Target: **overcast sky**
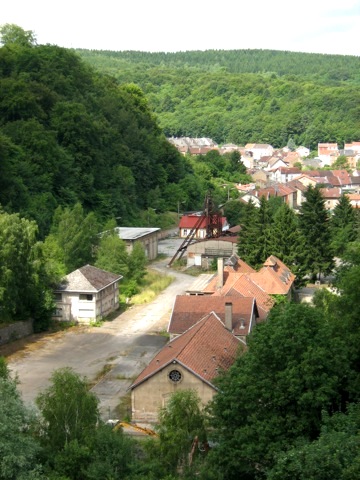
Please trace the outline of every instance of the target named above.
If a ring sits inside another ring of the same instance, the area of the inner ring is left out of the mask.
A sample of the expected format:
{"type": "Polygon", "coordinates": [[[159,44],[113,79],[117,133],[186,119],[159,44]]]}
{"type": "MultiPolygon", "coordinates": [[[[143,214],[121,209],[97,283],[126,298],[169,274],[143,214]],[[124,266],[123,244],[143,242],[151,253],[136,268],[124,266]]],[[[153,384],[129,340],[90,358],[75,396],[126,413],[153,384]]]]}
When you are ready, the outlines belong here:
{"type": "Polygon", "coordinates": [[[354,55],[360,56],[360,0],[303,0],[295,3],[282,0],[211,0],[110,0],[9,0],[3,2],[0,11],[0,25],[11,23],[35,32],[38,44],[54,44],[68,48],[81,48],[101,50],[135,50],[152,52],[157,51],[169,52],[195,50],[269,49],[319,53],[354,55]]]}

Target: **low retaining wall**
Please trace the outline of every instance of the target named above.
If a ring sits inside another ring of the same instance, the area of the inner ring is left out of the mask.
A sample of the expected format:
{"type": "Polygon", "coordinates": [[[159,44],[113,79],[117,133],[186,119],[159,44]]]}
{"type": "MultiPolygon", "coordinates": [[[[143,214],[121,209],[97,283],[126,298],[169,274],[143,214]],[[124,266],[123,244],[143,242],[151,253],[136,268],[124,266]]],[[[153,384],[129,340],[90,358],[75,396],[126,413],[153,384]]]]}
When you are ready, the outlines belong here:
{"type": "Polygon", "coordinates": [[[11,324],[4,327],[0,328],[0,345],[6,344],[18,339],[31,335],[33,332],[33,323],[32,319],[27,321],[19,321],[11,324]]]}

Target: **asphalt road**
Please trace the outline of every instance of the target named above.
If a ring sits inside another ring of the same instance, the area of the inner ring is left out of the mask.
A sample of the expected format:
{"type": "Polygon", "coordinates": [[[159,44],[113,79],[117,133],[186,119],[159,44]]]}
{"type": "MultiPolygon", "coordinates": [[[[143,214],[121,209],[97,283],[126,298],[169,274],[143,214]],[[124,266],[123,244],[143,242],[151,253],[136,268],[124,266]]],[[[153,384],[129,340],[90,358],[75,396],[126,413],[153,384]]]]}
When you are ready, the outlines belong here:
{"type": "Polygon", "coordinates": [[[18,376],[19,388],[25,403],[29,405],[34,404],[35,397],[48,386],[52,371],[62,367],[70,367],[93,382],[106,367],[108,371],[91,390],[99,397],[101,415],[105,420],[116,417],[115,409],[135,378],[167,341],[166,337],[160,333],[166,331],[176,294],[182,294],[194,282],[194,277],[168,269],[167,264],[181,242],[178,238],[161,241],[159,251],[164,251],[169,257],[152,265],[152,268],[165,272],[175,277],[174,282],[151,303],[144,306],[134,306],[111,321],[106,322],[100,327],[90,327],[76,331],[68,331],[58,335],[42,338],[35,348],[25,349],[23,354],[10,357],[8,364],[11,371],[18,376]]]}

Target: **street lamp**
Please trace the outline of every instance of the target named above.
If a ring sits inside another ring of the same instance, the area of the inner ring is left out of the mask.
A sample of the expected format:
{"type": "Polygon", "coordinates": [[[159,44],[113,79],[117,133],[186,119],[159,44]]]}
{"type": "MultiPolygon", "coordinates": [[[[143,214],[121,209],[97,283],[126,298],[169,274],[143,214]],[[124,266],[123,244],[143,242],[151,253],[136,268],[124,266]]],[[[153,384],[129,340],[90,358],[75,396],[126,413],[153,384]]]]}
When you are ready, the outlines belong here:
{"type": "Polygon", "coordinates": [[[224,184],[220,185],[224,188],[226,187],[227,189],[227,201],[231,200],[230,199],[230,190],[232,190],[236,189],[235,187],[231,187],[231,185],[229,184],[224,184]]]}
{"type": "Polygon", "coordinates": [[[148,212],[147,218],[148,216],[148,227],[150,224],[150,211],[153,210],[155,212],[157,209],[156,208],[148,207],[148,211],[147,214],[148,212]]]}

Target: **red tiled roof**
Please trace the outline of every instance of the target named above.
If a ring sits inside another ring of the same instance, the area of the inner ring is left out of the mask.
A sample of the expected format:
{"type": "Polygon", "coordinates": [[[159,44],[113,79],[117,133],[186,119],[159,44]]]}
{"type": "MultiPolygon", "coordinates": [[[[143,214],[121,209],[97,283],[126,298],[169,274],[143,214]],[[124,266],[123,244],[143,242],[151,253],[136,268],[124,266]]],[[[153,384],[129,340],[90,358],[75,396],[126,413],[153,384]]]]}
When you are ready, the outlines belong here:
{"type": "Polygon", "coordinates": [[[236,293],[243,297],[251,297],[255,298],[260,320],[266,319],[268,313],[273,306],[274,302],[270,295],[266,292],[250,278],[251,273],[256,273],[254,269],[249,273],[242,273],[227,271],[224,268],[224,282],[223,287],[219,289],[217,288],[218,278],[216,275],[204,289],[204,293],[210,293],[214,296],[232,296],[236,293]]]}
{"type": "Polygon", "coordinates": [[[255,271],[254,269],[243,260],[236,255],[233,255],[233,256],[229,258],[227,262],[225,262],[224,267],[224,271],[227,272],[246,273],[250,273],[255,271]]]}
{"type": "Polygon", "coordinates": [[[295,179],[288,182],[287,185],[290,186],[295,189],[304,192],[308,189],[307,188],[303,183],[296,179],[295,179]]]}
{"type": "Polygon", "coordinates": [[[264,262],[264,266],[257,272],[249,275],[252,280],[265,291],[269,294],[287,294],[291,288],[295,279],[295,275],[291,272],[289,268],[275,256],[272,255],[264,262]]]}
{"type": "Polygon", "coordinates": [[[207,314],[213,311],[220,319],[225,324],[225,303],[232,303],[233,334],[244,336],[250,332],[253,326],[251,322],[253,314],[258,315],[256,304],[253,296],[248,298],[240,297],[229,300],[229,298],[223,296],[205,295],[177,295],[175,301],[168,328],[169,334],[181,334],[196,323],[207,314]]]}
{"type": "Polygon", "coordinates": [[[292,187],[288,185],[280,184],[279,184],[275,187],[271,186],[266,188],[260,189],[256,192],[256,196],[260,199],[263,195],[266,198],[275,196],[282,197],[287,196],[295,192],[296,190],[292,187]]]}
{"type": "Polygon", "coordinates": [[[347,193],[346,195],[349,199],[351,201],[360,201],[360,194],[353,194],[347,193]]]}
{"type": "MultiPolygon", "coordinates": [[[[179,224],[179,228],[193,228],[199,220],[200,216],[202,219],[198,228],[202,229],[206,228],[207,224],[207,217],[204,215],[201,216],[197,215],[183,215],[180,220],[179,224]]],[[[227,221],[226,217],[221,217],[221,221],[223,226],[227,223],[227,221]]]]}
{"type": "Polygon", "coordinates": [[[234,363],[239,347],[243,343],[226,329],[224,325],[215,313],[211,312],[184,333],[171,341],[165,346],[161,350],[141,373],[130,387],[131,390],[144,381],[158,372],[171,363],[178,363],[212,386],[212,381],[217,375],[219,371],[228,369],[234,363]]]}
{"type": "Polygon", "coordinates": [[[279,167],[279,168],[275,170],[279,170],[281,174],[301,174],[302,172],[299,168],[295,167],[279,167]]]}
{"type": "Polygon", "coordinates": [[[341,189],[336,187],[332,187],[334,188],[321,188],[320,190],[323,197],[327,199],[339,199],[341,196],[341,189]]]}
{"type": "Polygon", "coordinates": [[[254,297],[256,300],[256,304],[258,309],[259,317],[259,321],[265,320],[269,312],[274,305],[274,301],[268,293],[267,293],[258,285],[247,275],[241,275],[225,293],[226,296],[232,296],[236,294],[239,294],[244,297],[254,297]]]}

